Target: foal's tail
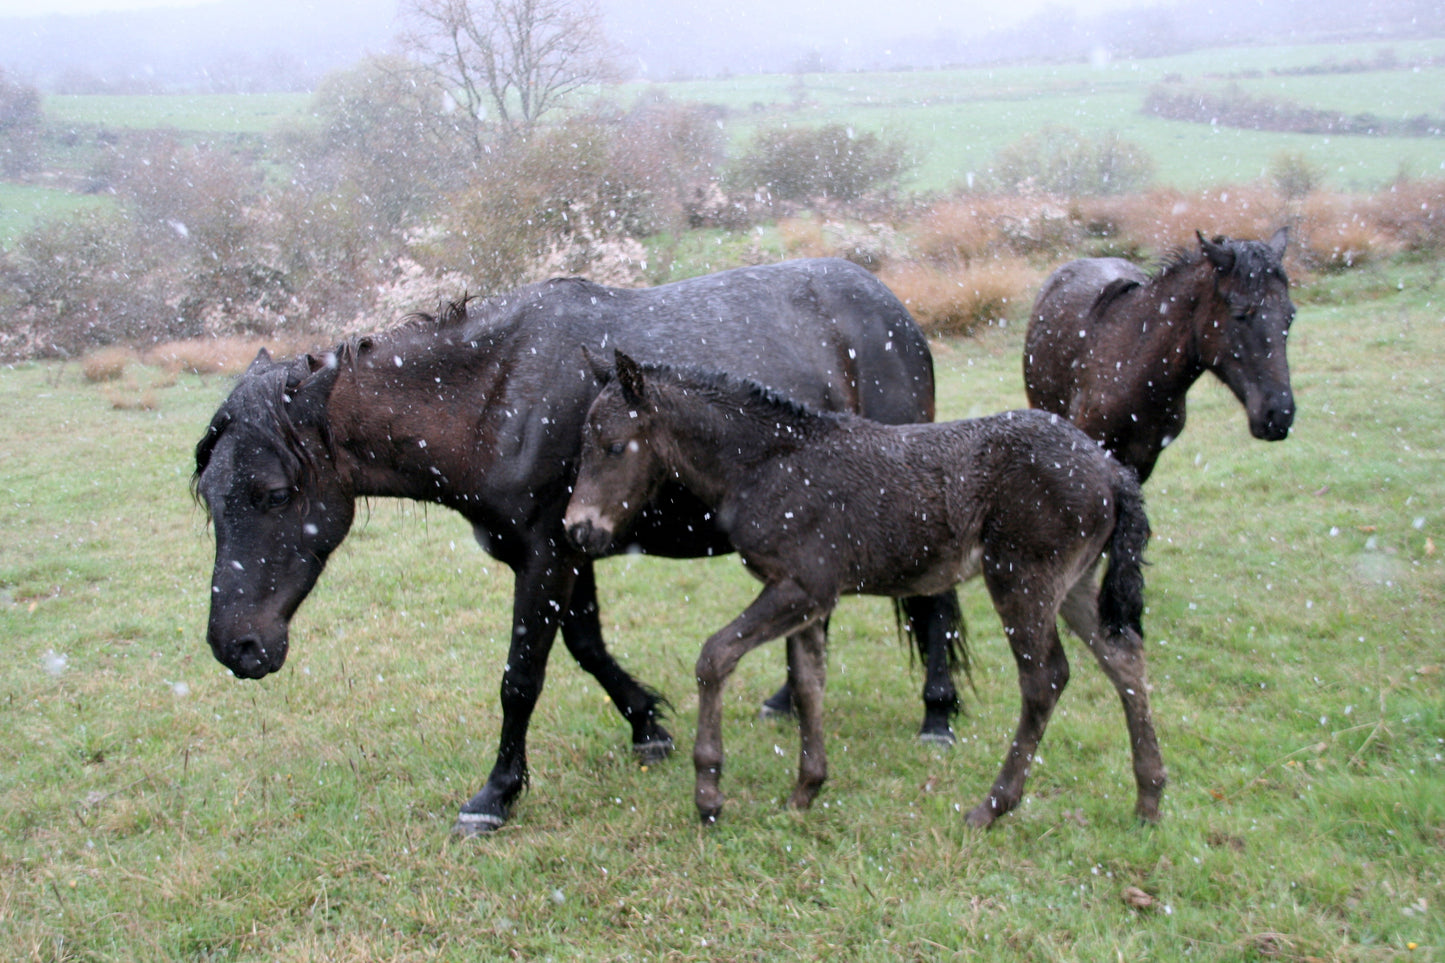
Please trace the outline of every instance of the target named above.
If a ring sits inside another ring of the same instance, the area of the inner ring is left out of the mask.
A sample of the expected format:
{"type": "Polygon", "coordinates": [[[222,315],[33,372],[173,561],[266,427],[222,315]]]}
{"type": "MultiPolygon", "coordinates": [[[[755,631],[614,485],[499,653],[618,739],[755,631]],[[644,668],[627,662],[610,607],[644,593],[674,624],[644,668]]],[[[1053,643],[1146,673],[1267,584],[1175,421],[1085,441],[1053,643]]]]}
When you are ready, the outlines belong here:
{"type": "Polygon", "coordinates": [[[1098,606],[1100,621],[1106,633],[1117,635],[1130,628],[1142,638],[1142,615],[1144,604],[1143,552],[1150,535],[1149,523],[1144,510],[1141,488],[1133,468],[1120,465],[1117,470],[1114,491],[1116,518],[1108,549],[1109,561],[1102,583],[1098,606]]]}

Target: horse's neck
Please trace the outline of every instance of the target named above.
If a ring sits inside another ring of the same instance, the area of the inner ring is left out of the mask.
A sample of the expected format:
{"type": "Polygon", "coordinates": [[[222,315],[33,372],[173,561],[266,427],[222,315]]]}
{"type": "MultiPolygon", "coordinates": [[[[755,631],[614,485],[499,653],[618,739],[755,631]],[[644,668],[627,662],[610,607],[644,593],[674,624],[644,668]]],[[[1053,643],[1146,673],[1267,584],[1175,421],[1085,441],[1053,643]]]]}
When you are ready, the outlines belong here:
{"type": "Polygon", "coordinates": [[[1210,323],[1208,278],[1200,279],[1195,272],[1210,269],[1206,265],[1180,269],[1147,285],[1143,292],[1146,300],[1143,309],[1134,312],[1138,349],[1134,355],[1136,361],[1149,368],[1149,377],[1161,383],[1175,386],[1182,393],[1203,373],[1205,367],[1200,354],[1201,326],[1210,323]]]}
{"type": "Polygon", "coordinates": [[[346,454],[351,485],[357,495],[411,498],[428,501],[446,501],[465,477],[462,465],[449,462],[471,447],[470,430],[476,419],[473,395],[463,374],[453,374],[451,388],[418,368],[402,369],[412,361],[396,365],[391,359],[404,356],[380,344],[367,359],[345,367],[330,398],[330,425],[335,446],[346,454]]]}

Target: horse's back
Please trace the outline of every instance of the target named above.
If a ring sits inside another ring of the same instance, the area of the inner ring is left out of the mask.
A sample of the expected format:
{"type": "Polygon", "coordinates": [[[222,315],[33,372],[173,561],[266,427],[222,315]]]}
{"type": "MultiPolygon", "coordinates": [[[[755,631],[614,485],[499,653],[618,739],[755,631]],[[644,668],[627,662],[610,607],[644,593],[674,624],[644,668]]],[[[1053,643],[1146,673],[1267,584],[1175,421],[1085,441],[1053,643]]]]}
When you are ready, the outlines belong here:
{"type": "Polygon", "coordinates": [[[1031,311],[1024,352],[1024,376],[1026,392],[1031,406],[1068,417],[1076,385],[1075,370],[1082,355],[1090,346],[1090,330],[1106,309],[1109,301],[1133,287],[1147,282],[1148,277],[1137,265],[1120,258],[1086,258],[1069,262],[1053,272],[1042,286],[1031,311]]]}
{"type": "Polygon", "coordinates": [[[583,282],[552,282],[535,309],[540,321],[566,316],[575,322],[556,332],[579,357],[582,344],[609,354],[614,346],[643,361],[720,370],[760,382],[802,402],[827,410],[850,410],[889,424],[931,420],[934,413],[933,363],[925,337],[897,297],[868,271],[843,259],[828,258],[799,260],[735,269],[648,288],[619,290],[583,282]]]}

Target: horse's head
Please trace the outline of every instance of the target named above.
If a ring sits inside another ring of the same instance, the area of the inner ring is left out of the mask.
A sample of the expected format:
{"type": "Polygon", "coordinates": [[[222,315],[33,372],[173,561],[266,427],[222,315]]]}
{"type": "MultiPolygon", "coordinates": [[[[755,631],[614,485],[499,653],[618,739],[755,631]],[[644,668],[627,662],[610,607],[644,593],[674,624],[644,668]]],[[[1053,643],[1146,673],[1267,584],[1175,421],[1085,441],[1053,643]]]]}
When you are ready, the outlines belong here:
{"type": "Polygon", "coordinates": [[[617,534],[625,529],[637,512],[656,495],[665,477],[664,465],[654,452],[650,436],[654,410],[641,366],[619,350],[614,375],[591,405],[584,427],[579,472],[564,518],[567,536],[574,546],[590,554],[602,554],[611,547],[617,534]]]}
{"type": "Polygon", "coordinates": [[[1273,441],[1287,438],[1295,413],[1286,354],[1287,335],[1295,313],[1282,260],[1287,242],[1287,230],[1281,227],[1268,242],[1231,240],[1220,237],[1211,241],[1198,234],[1201,252],[1214,272],[1215,310],[1201,336],[1201,354],[1206,365],[1220,377],[1246,408],[1253,437],[1273,441]]]}
{"type": "Polygon", "coordinates": [[[197,447],[193,491],[211,517],[217,539],[207,639],[216,658],[241,678],[260,678],[281,668],[287,654],[289,620],[314,585],[331,551],[345,538],[353,518],[354,500],[339,477],[327,425],[327,402],[338,373],[335,358],[304,357],[291,364],[275,363],[263,349],[214,417],[197,447]]]}

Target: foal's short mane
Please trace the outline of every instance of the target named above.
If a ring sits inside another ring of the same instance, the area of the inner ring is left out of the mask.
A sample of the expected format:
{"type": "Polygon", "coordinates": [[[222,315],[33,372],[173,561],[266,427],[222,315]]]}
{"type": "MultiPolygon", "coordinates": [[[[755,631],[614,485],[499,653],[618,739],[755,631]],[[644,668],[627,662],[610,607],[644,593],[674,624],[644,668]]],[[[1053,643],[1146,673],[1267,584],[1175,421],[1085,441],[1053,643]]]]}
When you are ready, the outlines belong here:
{"type": "Polygon", "coordinates": [[[837,420],[839,413],[817,409],[755,381],[728,373],[691,366],[676,366],[658,363],[642,363],[643,372],[650,377],[664,379],[679,387],[706,393],[711,400],[730,405],[743,405],[757,414],[777,414],[793,419],[837,420]]]}

